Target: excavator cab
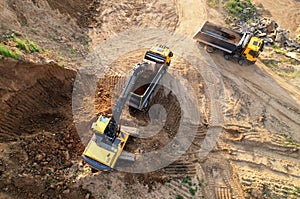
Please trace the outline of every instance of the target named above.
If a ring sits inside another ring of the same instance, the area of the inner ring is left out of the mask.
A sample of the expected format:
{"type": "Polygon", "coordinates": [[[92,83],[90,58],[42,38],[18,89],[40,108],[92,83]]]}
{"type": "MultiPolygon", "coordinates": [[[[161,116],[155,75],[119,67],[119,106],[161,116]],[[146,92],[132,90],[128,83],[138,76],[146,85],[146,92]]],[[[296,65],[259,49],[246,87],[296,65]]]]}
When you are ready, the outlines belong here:
{"type": "Polygon", "coordinates": [[[129,134],[125,132],[121,132],[119,127],[113,118],[108,118],[101,115],[97,120],[97,121],[92,124],[92,130],[94,134],[92,138],[85,149],[82,156],[85,161],[93,168],[99,170],[111,170],[115,165],[118,159],[121,154],[126,143],[129,137],[129,134]]]}

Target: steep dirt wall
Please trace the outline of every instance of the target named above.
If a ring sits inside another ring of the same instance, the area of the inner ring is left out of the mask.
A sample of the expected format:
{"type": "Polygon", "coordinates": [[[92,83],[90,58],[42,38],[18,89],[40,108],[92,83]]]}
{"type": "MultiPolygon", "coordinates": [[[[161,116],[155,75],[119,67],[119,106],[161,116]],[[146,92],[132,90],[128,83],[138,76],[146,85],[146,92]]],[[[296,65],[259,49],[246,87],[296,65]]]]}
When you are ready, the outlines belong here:
{"type": "Polygon", "coordinates": [[[86,1],[78,0],[63,0],[65,1],[57,0],[47,0],[48,3],[52,9],[58,9],[61,13],[65,13],[77,19],[78,23],[79,26],[84,27],[87,25],[88,17],[86,14],[90,4],[94,0],[84,0],[86,1]]]}
{"type": "Polygon", "coordinates": [[[84,148],[79,138],[73,123],[72,110],[71,104],[72,100],[73,83],[76,75],[75,71],[65,69],[55,64],[47,64],[43,65],[30,63],[23,63],[9,60],[3,61],[0,61],[0,173],[0,198],[85,198],[87,191],[77,188],[70,190],[69,186],[76,175],[77,164],[73,164],[81,158],[79,158],[84,148]]]}
{"type": "Polygon", "coordinates": [[[0,104],[1,115],[0,122],[0,141],[13,140],[19,135],[24,134],[30,134],[40,130],[45,130],[49,131],[61,128],[64,124],[64,120],[70,121],[72,117],[71,108],[71,96],[73,84],[73,81],[76,75],[74,71],[61,68],[60,66],[50,64],[46,65],[39,65],[27,63],[17,63],[13,61],[1,61],[0,64],[0,95],[1,99],[0,104]]]}

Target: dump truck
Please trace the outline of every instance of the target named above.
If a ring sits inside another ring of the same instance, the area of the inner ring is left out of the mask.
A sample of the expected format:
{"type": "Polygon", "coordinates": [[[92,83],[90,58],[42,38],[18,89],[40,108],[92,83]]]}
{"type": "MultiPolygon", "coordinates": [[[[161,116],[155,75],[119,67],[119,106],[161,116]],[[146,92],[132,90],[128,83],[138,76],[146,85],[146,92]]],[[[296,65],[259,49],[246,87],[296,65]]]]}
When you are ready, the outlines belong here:
{"type": "Polygon", "coordinates": [[[242,33],[225,27],[214,24],[208,21],[206,21],[202,26],[196,33],[193,38],[198,42],[202,43],[214,49],[218,49],[223,51],[225,59],[229,60],[231,58],[237,59],[239,64],[242,65],[246,61],[251,64],[255,63],[259,55],[263,50],[264,43],[262,39],[256,37],[251,33],[246,32],[242,33]]]}
{"type": "Polygon", "coordinates": [[[132,127],[120,125],[120,119],[123,108],[126,103],[131,106],[140,110],[146,107],[149,103],[149,99],[154,89],[163,75],[167,70],[171,62],[171,58],[174,54],[165,46],[155,46],[146,52],[145,56],[142,62],[135,65],[131,72],[128,80],[124,86],[120,95],[114,107],[111,118],[102,115],[93,123],[91,128],[93,135],[85,149],[82,156],[86,163],[96,170],[100,170],[107,171],[113,169],[119,159],[134,161],[136,156],[123,150],[130,135],[134,134],[138,134],[138,129],[132,127]],[[147,74],[150,79],[151,84],[147,84],[145,92],[141,95],[137,94],[138,86],[137,87],[139,81],[143,81],[147,74]]]}
{"type": "Polygon", "coordinates": [[[158,47],[154,47],[147,51],[144,58],[144,63],[140,67],[144,69],[142,69],[136,84],[136,86],[130,94],[128,104],[131,109],[142,111],[146,111],[149,105],[149,103],[153,96],[153,92],[161,79],[166,72],[171,62],[171,58],[174,54],[165,46],[160,46],[158,47]]]}

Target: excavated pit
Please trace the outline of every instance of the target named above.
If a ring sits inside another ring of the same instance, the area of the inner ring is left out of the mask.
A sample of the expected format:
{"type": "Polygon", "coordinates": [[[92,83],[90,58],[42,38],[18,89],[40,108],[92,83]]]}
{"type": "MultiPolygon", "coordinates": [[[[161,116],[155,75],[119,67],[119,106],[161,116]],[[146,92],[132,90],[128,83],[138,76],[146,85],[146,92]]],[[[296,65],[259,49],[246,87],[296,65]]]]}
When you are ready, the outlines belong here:
{"type": "MultiPolygon", "coordinates": [[[[0,189],[6,191],[11,197],[22,198],[42,197],[49,198],[55,197],[71,184],[72,177],[66,177],[65,174],[72,168],[74,160],[78,161],[83,149],[82,145],[73,124],[71,105],[73,82],[76,75],[75,71],[65,69],[53,64],[42,65],[29,63],[24,63],[12,61],[0,61],[0,91],[1,95],[0,142],[0,148],[1,152],[0,157],[1,166],[0,179],[0,189]]],[[[74,194],[84,197],[87,192],[80,189],[73,189],[74,194]]]]}
{"type": "Polygon", "coordinates": [[[72,84],[76,74],[74,71],[64,69],[56,65],[37,65],[26,63],[2,62],[0,68],[2,76],[0,81],[2,86],[1,91],[1,111],[3,115],[0,119],[1,140],[5,141],[16,138],[18,136],[33,134],[40,131],[51,131],[55,132],[67,127],[65,125],[72,122],[71,102],[72,84]]]}

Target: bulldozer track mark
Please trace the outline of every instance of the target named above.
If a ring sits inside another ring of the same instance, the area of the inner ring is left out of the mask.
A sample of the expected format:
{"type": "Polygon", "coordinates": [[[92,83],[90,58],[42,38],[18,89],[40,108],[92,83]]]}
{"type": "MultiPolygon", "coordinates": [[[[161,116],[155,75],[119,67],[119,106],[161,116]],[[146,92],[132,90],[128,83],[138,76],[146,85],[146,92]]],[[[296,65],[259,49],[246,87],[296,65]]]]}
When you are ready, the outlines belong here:
{"type": "Polygon", "coordinates": [[[226,187],[218,187],[218,189],[217,187],[215,191],[217,194],[217,198],[220,199],[232,199],[231,190],[226,187]]]}

